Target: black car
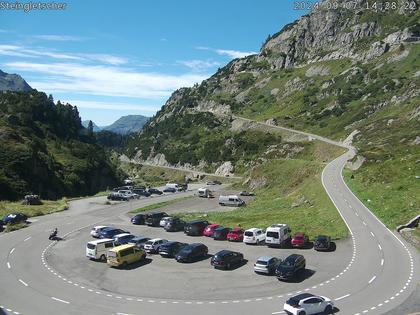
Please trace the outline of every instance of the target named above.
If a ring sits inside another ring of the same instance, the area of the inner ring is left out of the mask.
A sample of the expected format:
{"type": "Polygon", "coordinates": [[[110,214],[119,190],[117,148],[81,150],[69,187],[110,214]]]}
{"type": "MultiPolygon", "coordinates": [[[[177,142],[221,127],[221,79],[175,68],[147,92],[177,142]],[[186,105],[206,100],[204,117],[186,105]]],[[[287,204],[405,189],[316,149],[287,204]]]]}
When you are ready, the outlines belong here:
{"type": "Polygon", "coordinates": [[[185,224],[184,231],[185,234],[191,236],[199,236],[203,235],[203,232],[207,225],[209,225],[209,222],[205,220],[192,220],[194,221],[190,221],[185,224]]]}
{"type": "Polygon", "coordinates": [[[254,196],[254,193],[252,192],[245,191],[241,191],[240,194],[242,196],[254,196]]]}
{"type": "Polygon", "coordinates": [[[148,196],[152,195],[147,191],[144,189],[133,189],[132,192],[140,196],[150,197],[148,196]]]}
{"type": "Polygon", "coordinates": [[[134,244],[139,248],[142,249],[144,248],[144,244],[148,241],[150,240],[150,238],[142,236],[136,236],[135,238],[131,239],[129,243],[134,244]]]}
{"type": "Polygon", "coordinates": [[[328,236],[322,235],[318,235],[320,236],[315,237],[314,244],[314,249],[318,251],[327,251],[330,249],[331,245],[331,238],[328,236]]]}
{"type": "Polygon", "coordinates": [[[124,233],[128,233],[130,232],[126,231],[116,228],[111,227],[107,228],[106,228],[99,230],[98,235],[100,239],[107,238],[108,238],[112,239],[115,235],[124,233]]]}
{"type": "Polygon", "coordinates": [[[3,220],[0,219],[0,231],[2,229],[4,224],[3,220]]]}
{"type": "Polygon", "coordinates": [[[166,187],[163,191],[163,192],[168,193],[175,193],[177,190],[175,188],[171,187],[166,187]]]}
{"type": "Polygon", "coordinates": [[[148,191],[150,194],[154,194],[161,195],[164,193],[158,189],[153,188],[149,188],[148,191]]]}
{"type": "Polygon", "coordinates": [[[280,263],[276,270],[276,277],[280,280],[289,280],[295,277],[299,272],[303,272],[304,271],[306,266],[306,262],[305,258],[301,255],[297,254],[292,254],[280,263]]]}
{"type": "Polygon", "coordinates": [[[184,247],[175,255],[175,259],[179,262],[190,262],[206,257],[208,253],[208,249],[207,246],[201,243],[194,243],[188,245],[184,247]]]}
{"type": "Polygon", "coordinates": [[[174,241],[170,242],[169,242],[162,244],[159,248],[159,254],[164,257],[173,257],[184,247],[188,245],[188,244],[180,242],[174,241]]]}
{"type": "Polygon", "coordinates": [[[123,195],[123,194],[116,192],[114,193],[112,193],[107,196],[108,201],[109,200],[118,201],[128,201],[129,199],[128,197],[123,195]]]}
{"type": "Polygon", "coordinates": [[[146,213],[140,213],[142,214],[137,214],[130,219],[132,220],[130,220],[132,224],[141,225],[145,224],[145,220],[147,215],[146,213]]]}
{"type": "Polygon", "coordinates": [[[173,232],[185,230],[184,229],[186,222],[176,217],[172,217],[168,219],[166,224],[164,227],[165,230],[169,232],[173,232]]]}
{"type": "Polygon", "coordinates": [[[17,212],[19,213],[11,213],[7,215],[3,218],[3,224],[14,224],[24,222],[26,221],[28,217],[25,214],[21,213],[17,212]]]}
{"type": "Polygon", "coordinates": [[[216,240],[225,240],[227,239],[227,235],[231,230],[230,228],[224,227],[217,227],[214,231],[213,235],[213,239],[216,240]]]}
{"type": "Polygon", "coordinates": [[[169,215],[165,212],[153,212],[146,215],[145,224],[149,226],[159,226],[160,222],[163,217],[167,217],[169,215]]]}
{"type": "Polygon", "coordinates": [[[217,253],[212,257],[211,261],[211,265],[217,268],[231,269],[233,265],[234,266],[240,265],[244,260],[243,254],[241,253],[228,250],[222,250],[217,253]]]}

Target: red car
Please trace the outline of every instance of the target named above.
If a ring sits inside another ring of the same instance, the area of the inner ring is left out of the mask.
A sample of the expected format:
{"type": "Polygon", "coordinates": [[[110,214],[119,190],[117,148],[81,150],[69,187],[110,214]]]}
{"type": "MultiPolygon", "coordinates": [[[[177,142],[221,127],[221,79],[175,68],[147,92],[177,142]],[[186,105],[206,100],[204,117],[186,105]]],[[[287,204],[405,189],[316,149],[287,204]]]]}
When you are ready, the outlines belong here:
{"type": "Polygon", "coordinates": [[[306,235],[302,232],[299,232],[295,233],[291,241],[291,245],[294,247],[305,247],[309,241],[308,236],[306,235]]]}
{"type": "Polygon", "coordinates": [[[217,224],[210,224],[204,229],[203,234],[203,235],[209,237],[213,237],[214,230],[218,227],[220,226],[217,224]]]}
{"type": "Polygon", "coordinates": [[[227,238],[228,241],[232,241],[241,242],[243,241],[244,234],[244,230],[242,228],[236,227],[228,233],[227,238]]]}

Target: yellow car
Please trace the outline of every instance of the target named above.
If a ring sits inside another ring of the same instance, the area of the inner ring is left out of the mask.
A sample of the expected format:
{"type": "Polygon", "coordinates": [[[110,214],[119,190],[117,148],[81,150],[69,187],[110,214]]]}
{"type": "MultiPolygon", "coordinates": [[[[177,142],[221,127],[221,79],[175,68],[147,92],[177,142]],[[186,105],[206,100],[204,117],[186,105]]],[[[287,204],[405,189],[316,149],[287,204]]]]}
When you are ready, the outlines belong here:
{"type": "Polygon", "coordinates": [[[136,247],[134,244],[127,244],[115,247],[107,251],[107,264],[114,267],[125,267],[128,265],[145,259],[146,255],[145,251],[136,247]]]}

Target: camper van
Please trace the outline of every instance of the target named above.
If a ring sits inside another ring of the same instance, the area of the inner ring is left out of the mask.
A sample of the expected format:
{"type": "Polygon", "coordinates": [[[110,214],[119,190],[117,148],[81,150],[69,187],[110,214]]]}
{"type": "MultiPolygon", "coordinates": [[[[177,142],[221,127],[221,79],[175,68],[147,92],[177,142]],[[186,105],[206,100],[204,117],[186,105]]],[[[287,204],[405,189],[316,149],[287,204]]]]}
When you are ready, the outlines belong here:
{"type": "Polygon", "coordinates": [[[114,240],[112,239],[98,239],[100,240],[91,241],[87,243],[86,248],[86,256],[91,259],[96,260],[106,261],[106,252],[114,247],[114,240]]]}
{"type": "Polygon", "coordinates": [[[267,246],[272,247],[279,247],[284,246],[290,243],[291,237],[291,231],[288,225],[286,224],[276,224],[272,225],[266,229],[266,235],[265,242],[267,246]]]}
{"type": "Polygon", "coordinates": [[[219,204],[223,206],[237,206],[237,207],[245,205],[245,202],[236,195],[231,195],[227,196],[220,196],[219,199],[219,204]]]}
{"type": "Polygon", "coordinates": [[[199,188],[198,191],[198,195],[199,197],[208,198],[212,198],[213,196],[213,195],[210,189],[206,188],[199,188]]]}

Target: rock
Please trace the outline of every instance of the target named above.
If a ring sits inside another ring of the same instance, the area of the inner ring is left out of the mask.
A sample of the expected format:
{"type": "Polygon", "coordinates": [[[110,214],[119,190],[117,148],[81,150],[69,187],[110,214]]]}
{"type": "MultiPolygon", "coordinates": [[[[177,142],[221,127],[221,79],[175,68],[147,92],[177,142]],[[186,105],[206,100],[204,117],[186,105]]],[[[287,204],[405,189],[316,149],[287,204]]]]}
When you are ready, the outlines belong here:
{"type": "Polygon", "coordinates": [[[416,138],[409,144],[414,145],[420,145],[420,136],[416,136],[416,138]]]}
{"type": "Polygon", "coordinates": [[[363,164],[366,160],[366,158],[362,156],[358,155],[357,154],[356,160],[352,162],[348,162],[346,163],[346,167],[351,170],[354,171],[358,170],[363,164]]]}
{"type": "Polygon", "coordinates": [[[320,76],[324,76],[329,74],[330,72],[329,68],[327,66],[319,65],[315,65],[317,66],[312,66],[305,72],[305,76],[309,77],[320,76]]]}
{"type": "Polygon", "coordinates": [[[230,176],[235,174],[233,174],[234,170],[234,167],[230,161],[226,161],[226,162],[219,166],[215,172],[215,175],[222,176],[230,176]]]}
{"type": "Polygon", "coordinates": [[[397,62],[405,58],[409,55],[409,49],[404,49],[402,52],[395,54],[388,58],[387,63],[397,62]]]}
{"type": "Polygon", "coordinates": [[[391,126],[394,121],[394,119],[390,119],[387,121],[387,125],[388,127],[391,126]]]}
{"type": "Polygon", "coordinates": [[[272,96],[276,96],[278,94],[279,90],[278,88],[275,88],[271,90],[270,93],[272,96]]]}

